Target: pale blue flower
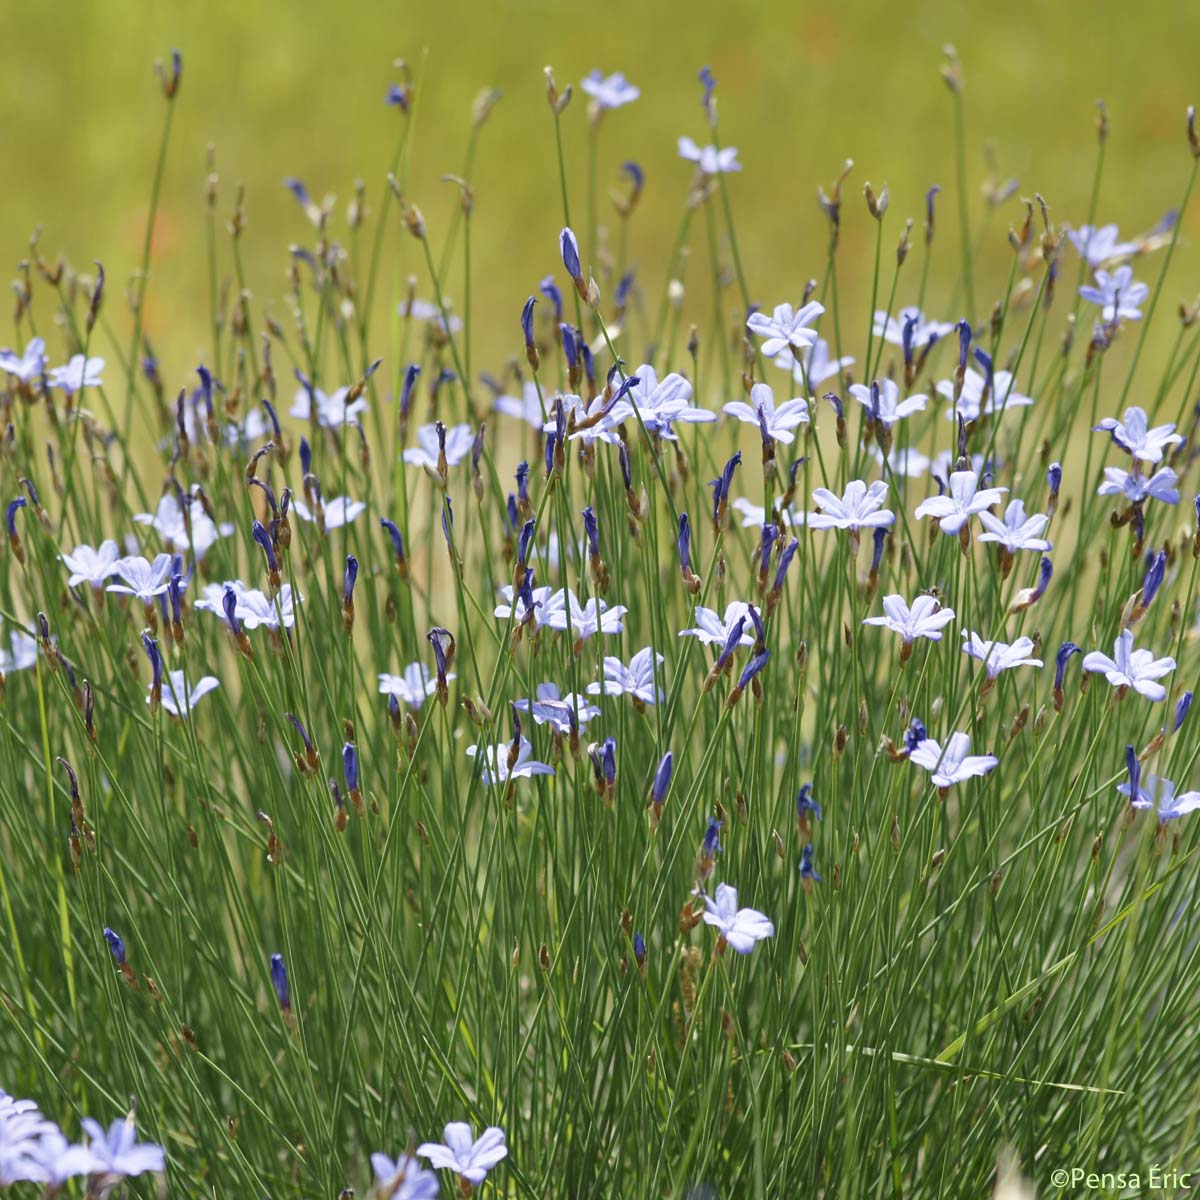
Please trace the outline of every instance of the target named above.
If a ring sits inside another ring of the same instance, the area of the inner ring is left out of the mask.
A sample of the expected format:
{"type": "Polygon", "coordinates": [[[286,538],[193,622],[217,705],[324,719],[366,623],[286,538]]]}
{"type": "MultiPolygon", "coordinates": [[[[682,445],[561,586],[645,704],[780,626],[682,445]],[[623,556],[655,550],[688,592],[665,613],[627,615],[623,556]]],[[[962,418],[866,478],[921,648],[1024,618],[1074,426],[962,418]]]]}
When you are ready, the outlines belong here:
{"type": "Polygon", "coordinates": [[[442,1143],[424,1143],[417,1148],[416,1154],[428,1159],[434,1169],[449,1169],[475,1187],[482,1184],[489,1171],[495,1168],[508,1154],[504,1130],[494,1126],[486,1128],[478,1139],[474,1139],[472,1128],[464,1122],[453,1122],[444,1126],[442,1143]]]}

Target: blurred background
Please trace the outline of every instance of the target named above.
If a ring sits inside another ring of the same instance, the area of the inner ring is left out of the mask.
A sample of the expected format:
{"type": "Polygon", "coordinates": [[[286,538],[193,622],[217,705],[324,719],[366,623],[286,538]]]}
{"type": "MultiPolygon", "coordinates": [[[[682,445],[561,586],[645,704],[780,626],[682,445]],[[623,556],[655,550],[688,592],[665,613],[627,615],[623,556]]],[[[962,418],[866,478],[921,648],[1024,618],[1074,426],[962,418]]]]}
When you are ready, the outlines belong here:
{"type": "MultiPolygon", "coordinates": [[[[229,215],[236,181],[245,181],[248,224],[242,248],[256,313],[284,293],[288,242],[311,240],[311,229],[281,180],[297,175],[317,199],[335,193],[338,237],[359,177],[375,215],[403,115],[383,102],[401,56],[421,82],[407,196],[423,209],[435,247],[441,244],[458,197],[441,176],[461,169],[474,99],[484,86],[504,92],[481,136],[474,171],[474,364],[494,370],[520,349],[517,317],[522,300],[557,263],[555,237],[562,220],[557,167],[542,66],[552,64],[561,87],[596,67],[624,73],[643,90],[640,101],[606,116],[598,143],[601,197],[629,158],[645,168],[647,187],[630,232],[630,258],[643,265],[648,304],[655,304],[693,171],[674,150],[681,133],[708,142],[695,72],[707,62],[717,77],[723,143],[737,146],[745,169],[729,182],[752,297],[764,305],[798,299],[805,281],[823,271],[827,228],[814,195],[852,157],[842,242],[843,303],[867,317],[873,232],[860,194],[865,180],[891,188],[885,282],[904,217],[922,219],[924,193],[933,182],[943,186],[928,308],[947,318],[958,252],[952,100],[938,74],[944,42],[957,44],[965,77],[971,218],[978,228],[990,141],[1002,175],[1020,180],[1019,196],[1042,192],[1056,221],[1084,222],[1095,162],[1095,101],[1107,101],[1112,127],[1098,216],[1132,236],[1178,205],[1189,165],[1183,110],[1197,96],[1194,49],[1200,42],[1200,4],[1162,5],[1167,27],[1110,0],[1084,6],[911,0],[904,4],[795,2],[563,5],[543,0],[455,0],[410,4],[180,0],[169,5],[109,0],[71,5],[8,4],[2,20],[7,62],[0,78],[6,184],[0,191],[0,227],[10,272],[26,253],[29,234],[40,225],[46,257],[62,252],[82,271],[101,258],[109,271],[111,310],[139,259],[163,107],[151,63],[177,46],[184,55],[184,77],[163,192],[145,322],[170,390],[204,354],[209,324],[203,188],[206,146],[215,145],[222,225],[229,215]]],[[[1010,265],[1005,232],[1022,214],[1015,196],[993,220],[979,269],[980,317],[990,308],[1010,265]]],[[[580,206],[586,189],[586,108],[579,94],[564,117],[571,188],[580,206]]],[[[1194,206],[1165,298],[1173,304],[1200,288],[1193,251],[1200,214],[1194,206]]],[[[430,292],[413,243],[397,238],[401,272],[421,271],[420,295],[430,292]]],[[[707,247],[696,241],[697,269],[707,275],[707,247]]],[[[231,272],[227,240],[222,238],[219,273],[231,272]]],[[[1173,316],[1162,310],[1159,335],[1174,333],[1173,316]]],[[[602,198],[600,220],[612,225],[612,209],[602,198]]],[[[1160,258],[1138,272],[1153,282],[1160,258]]],[[[461,297],[460,275],[447,291],[461,297]]]]}

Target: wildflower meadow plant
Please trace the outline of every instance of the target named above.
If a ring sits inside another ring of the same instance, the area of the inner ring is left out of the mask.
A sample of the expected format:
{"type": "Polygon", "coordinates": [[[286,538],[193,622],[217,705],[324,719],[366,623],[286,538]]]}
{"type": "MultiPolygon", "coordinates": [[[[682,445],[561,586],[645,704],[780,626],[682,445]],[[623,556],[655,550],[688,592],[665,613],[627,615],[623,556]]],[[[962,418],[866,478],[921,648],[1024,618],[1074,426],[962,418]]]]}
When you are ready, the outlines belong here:
{"type": "Polygon", "coordinates": [[[447,153],[449,113],[434,144],[412,136],[425,79],[402,62],[377,90],[344,81],[396,141],[345,210],[289,177],[278,297],[259,297],[244,280],[242,246],[270,233],[211,162],[184,237],[209,271],[208,311],[174,281],[150,234],[188,76],[178,54],[158,65],[162,134],[143,252],[127,290],[18,246],[14,328],[0,357],[0,476],[7,534],[0,594],[0,1087],[0,1188],[18,1196],[710,1197],[987,1195],[1002,1161],[1048,1188],[1053,1168],[1195,1167],[1200,836],[1200,746],[1194,734],[1200,556],[1200,308],[1185,303],[1165,356],[1147,332],[1168,325],[1177,245],[1200,159],[1194,114],[1179,124],[1180,213],[1133,240],[1106,224],[1104,109],[1090,203],[1068,215],[990,179],[986,217],[967,163],[962,63],[948,50],[947,156],[926,128],[909,149],[941,183],[914,197],[852,183],[849,161],[807,210],[781,188],[787,220],[815,222],[828,249],[770,296],[736,220],[742,188],[772,188],[771,164],[724,141],[714,71],[672,81],[669,58],[633,83],[610,62],[568,85],[545,69],[545,97],[480,95],[451,201],[421,188],[412,157],[447,153]],[[526,191],[543,255],[505,263],[509,305],[493,312],[472,301],[473,250],[495,231],[472,172],[488,126],[519,107],[520,135],[548,148],[550,169],[526,191]],[[645,164],[618,154],[630,120],[674,86],[695,90],[688,123],[645,164]],[[867,298],[848,285],[843,249],[856,239],[874,264],[867,298]],[[679,213],[679,236],[662,241],[638,217],[651,202],[679,213]],[[157,357],[172,323],[201,361],[157,357]]]}

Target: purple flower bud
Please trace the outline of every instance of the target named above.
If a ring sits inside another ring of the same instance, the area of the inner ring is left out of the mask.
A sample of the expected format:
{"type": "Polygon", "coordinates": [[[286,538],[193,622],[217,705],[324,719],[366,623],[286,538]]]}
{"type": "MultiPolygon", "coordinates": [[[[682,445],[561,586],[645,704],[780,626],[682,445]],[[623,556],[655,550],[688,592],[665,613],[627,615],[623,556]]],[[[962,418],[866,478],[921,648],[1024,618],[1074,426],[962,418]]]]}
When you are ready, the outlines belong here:
{"type": "Polygon", "coordinates": [[[451,496],[445,495],[441,520],[442,529],[448,549],[453,550],[453,540],[452,533],[454,520],[451,496]]]}
{"type": "Polygon", "coordinates": [[[729,660],[740,643],[743,635],[746,620],[745,616],[741,616],[730,629],[723,647],[714,668],[714,673],[721,671],[729,660]]]}
{"type": "Polygon", "coordinates": [[[741,454],[738,450],[726,463],[719,478],[709,482],[709,486],[714,487],[713,508],[713,516],[714,522],[718,520],[719,510],[723,503],[728,502],[733,476],[737,467],[741,462],[741,454]]]}
{"type": "Polygon", "coordinates": [[[551,274],[542,279],[539,285],[539,290],[546,299],[554,306],[556,323],[561,322],[563,310],[563,297],[551,274]]]}
{"type": "Polygon", "coordinates": [[[610,407],[625,396],[631,389],[639,385],[641,381],[640,376],[632,375],[623,379],[614,393],[610,407]]]}
{"type": "Polygon", "coordinates": [[[343,763],[345,782],[348,791],[353,792],[357,791],[359,787],[359,763],[356,748],[353,742],[347,741],[343,747],[343,763]]]}
{"type": "Polygon", "coordinates": [[[1176,732],[1185,720],[1191,705],[1193,698],[1193,692],[1189,690],[1184,693],[1177,702],[1175,707],[1172,728],[1172,732],[1176,732]]]}
{"type": "Polygon", "coordinates": [[[157,692],[161,687],[163,664],[157,641],[148,634],[143,632],[141,639],[143,646],[151,665],[153,674],[152,687],[157,692]]]}
{"type": "Polygon", "coordinates": [[[126,962],[126,949],[122,938],[109,927],[104,927],[103,935],[115,960],[119,965],[124,966],[126,962]]]}
{"type": "Polygon", "coordinates": [[[770,656],[770,651],[764,649],[750,660],[744,669],[737,685],[739,690],[744,691],[754,677],[758,675],[764,668],[770,656]]]}
{"type": "Polygon", "coordinates": [[[926,219],[929,230],[932,231],[935,215],[935,199],[941,190],[940,185],[934,184],[927,192],[925,197],[926,207],[926,219]]]}
{"type": "Polygon", "coordinates": [[[582,512],[585,534],[589,547],[589,551],[592,556],[599,556],[600,552],[599,541],[599,530],[597,518],[593,507],[589,505],[582,512]]]}
{"type": "Polygon", "coordinates": [[[1164,551],[1149,555],[1150,561],[1143,580],[1141,606],[1148,609],[1161,585],[1165,576],[1166,556],[1164,551]]]}
{"type": "Polygon", "coordinates": [[[673,769],[673,754],[669,750],[662,758],[655,774],[652,789],[652,800],[655,805],[660,806],[664,803],[671,781],[673,769]]]}
{"type": "Polygon", "coordinates": [[[546,476],[549,477],[553,470],[555,452],[555,448],[557,444],[557,434],[552,431],[545,434],[544,461],[544,468],[546,476]]]}
{"type": "Polygon", "coordinates": [[[910,753],[923,741],[927,739],[927,730],[921,719],[914,717],[905,733],[904,740],[905,749],[910,753]]]}
{"type": "MultiPolygon", "coordinates": [[[[619,463],[624,485],[627,491],[632,487],[631,463],[625,442],[621,441],[618,448],[619,463]]],[[[1200,495],[1197,499],[1198,520],[1200,520],[1200,495]]]]}
{"type": "Polygon", "coordinates": [[[773,586],[774,591],[780,591],[791,563],[799,548],[799,542],[797,538],[793,538],[781,553],[777,565],[773,586]]]}
{"type": "Polygon", "coordinates": [[[506,507],[506,522],[510,532],[516,532],[519,522],[519,516],[516,498],[512,493],[509,493],[507,498],[506,507]]]}
{"type": "Polygon", "coordinates": [[[1042,557],[1039,567],[1039,577],[1037,585],[1031,599],[1031,603],[1040,599],[1047,589],[1053,574],[1053,565],[1048,558],[1042,557]]]}
{"type": "Polygon", "coordinates": [[[812,843],[807,843],[803,850],[799,867],[799,872],[803,880],[813,882],[821,882],[821,877],[814,868],[814,848],[812,843]]]}
{"type": "Polygon", "coordinates": [[[757,644],[761,646],[765,644],[765,629],[763,625],[760,612],[754,605],[747,605],[748,613],[753,623],[755,628],[757,644]]]}
{"type": "Polygon", "coordinates": [[[811,816],[817,820],[822,820],[822,810],[820,804],[812,798],[812,783],[805,783],[800,787],[796,801],[797,816],[806,819],[811,816]]]}
{"type": "Polygon", "coordinates": [[[204,403],[206,415],[210,419],[214,416],[213,399],[213,391],[214,381],[211,372],[201,364],[196,370],[201,382],[201,393],[204,403]]]}
{"type": "Polygon", "coordinates": [[[285,963],[282,955],[277,953],[271,955],[269,960],[272,983],[282,1010],[288,1013],[291,1009],[288,974],[285,963]]]}
{"type": "Polygon", "coordinates": [[[975,358],[977,362],[983,369],[984,374],[986,378],[986,385],[988,390],[992,389],[994,382],[994,369],[992,357],[988,354],[980,347],[976,347],[973,352],[975,358]]]}
{"type": "Polygon", "coordinates": [[[242,630],[236,614],[237,602],[237,595],[233,588],[226,587],[222,600],[222,606],[230,631],[235,638],[241,638],[242,630]]]}
{"type": "Polygon", "coordinates": [[[685,575],[690,573],[692,569],[690,548],[691,534],[690,519],[687,512],[682,512],[679,517],[679,530],[677,538],[677,547],[681,569],[685,575]]]}
{"type": "Polygon", "coordinates": [[[484,449],[486,430],[486,423],[481,423],[472,442],[470,457],[472,471],[478,474],[480,460],[484,449]]]}
{"type": "Polygon", "coordinates": [[[625,161],[621,167],[621,173],[629,177],[632,183],[635,193],[640,193],[644,187],[645,177],[643,169],[637,162],[631,161],[625,161]]]}
{"type": "Polygon", "coordinates": [[[448,630],[441,627],[433,627],[426,636],[434,652],[437,676],[440,681],[445,681],[448,666],[447,657],[447,648],[453,644],[453,639],[448,630]]]}
{"type": "Polygon", "coordinates": [[[300,440],[299,453],[303,477],[312,474],[312,451],[309,443],[306,438],[302,435],[300,440]]]}
{"type": "Polygon", "coordinates": [[[391,540],[397,560],[402,563],[405,558],[405,548],[402,535],[397,525],[387,517],[380,517],[380,525],[388,534],[391,540]]]}
{"type": "Polygon", "coordinates": [[[267,530],[259,521],[255,520],[252,526],[252,535],[254,540],[263,548],[266,558],[269,571],[274,572],[278,571],[278,563],[272,542],[267,530]]]}
{"type": "Polygon", "coordinates": [[[647,954],[646,945],[643,937],[640,932],[635,932],[632,939],[632,944],[634,956],[638,967],[641,968],[645,963],[647,954]]]}
{"type": "Polygon", "coordinates": [[[297,732],[301,738],[306,750],[310,752],[314,749],[313,744],[304,726],[294,714],[288,712],[283,715],[297,732]]]}
{"type": "Polygon", "coordinates": [[[1055,690],[1061,690],[1064,681],[1066,666],[1072,656],[1081,653],[1081,648],[1073,642],[1067,641],[1062,644],[1056,655],[1056,669],[1054,686],[1055,690]]]}
{"type": "Polygon", "coordinates": [[[614,786],[617,772],[616,755],[617,744],[615,738],[609,736],[603,743],[600,756],[602,773],[605,783],[610,787],[614,786]]]}
{"type": "Polygon", "coordinates": [[[398,84],[394,83],[389,86],[385,99],[385,105],[397,107],[402,111],[407,113],[409,106],[409,97],[407,89],[398,84]]]}
{"type": "Polygon", "coordinates": [[[876,527],[873,532],[873,552],[870,569],[873,574],[878,572],[880,567],[884,548],[889,532],[888,528],[876,527]]]}
{"type": "Polygon", "coordinates": [[[560,249],[564,266],[572,279],[577,281],[582,279],[582,271],[577,240],[575,235],[569,227],[564,227],[560,234],[560,249]]]}
{"type": "Polygon", "coordinates": [[[1057,496],[1060,489],[1062,477],[1062,467],[1061,463],[1055,462],[1050,465],[1047,472],[1047,481],[1051,496],[1057,496]]]}
{"type": "Polygon", "coordinates": [[[585,341],[581,341],[580,346],[580,356],[582,360],[585,375],[591,384],[595,386],[595,367],[594,358],[590,347],[585,341]]]}
{"type": "Polygon", "coordinates": [[[31,504],[36,508],[40,508],[40,500],[38,492],[33,481],[27,478],[22,477],[20,481],[27,493],[31,504]]]}
{"type": "Polygon", "coordinates": [[[631,269],[622,276],[615,288],[613,298],[615,306],[619,309],[626,307],[635,279],[635,271],[631,269]]]}
{"type": "Polygon", "coordinates": [[[282,181],[285,188],[290,191],[299,204],[305,207],[311,204],[311,198],[303,182],[297,178],[293,177],[287,177],[282,181]]]}
{"type": "Polygon", "coordinates": [[[169,580],[168,593],[171,609],[173,622],[177,624],[181,623],[182,619],[181,601],[183,588],[182,583],[182,574],[174,573],[169,580]]]}
{"type": "Polygon", "coordinates": [[[723,848],[718,840],[723,821],[709,815],[703,840],[703,855],[710,859],[719,853],[723,853],[723,848]]]}
{"type": "Polygon", "coordinates": [[[525,568],[527,564],[528,553],[533,540],[535,528],[535,521],[531,518],[523,525],[519,538],[517,556],[518,568],[525,568]]]}
{"type": "Polygon", "coordinates": [[[578,366],[578,343],[576,331],[570,324],[564,323],[560,325],[564,355],[567,361],[568,369],[573,372],[578,366]]]}
{"type": "Polygon", "coordinates": [[[273,491],[269,484],[256,477],[249,479],[249,486],[254,486],[259,488],[264,494],[269,506],[274,514],[278,515],[278,505],[273,491]]]}
{"type": "Polygon", "coordinates": [[[773,523],[763,523],[760,544],[760,572],[764,577],[769,569],[771,552],[779,535],[779,527],[773,523]]]}
{"type": "Polygon", "coordinates": [[[959,369],[966,371],[972,337],[972,331],[970,323],[965,319],[959,321],[955,326],[959,339],[959,369]]]}
{"type": "Polygon", "coordinates": [[[356,557],[351,554],[346,557],[343,596],[345,605],[351,605],[353,598],[353,593],[357,577],[359,565],[356,557]]]}
{"type": "Polygon", "coordinates": [[[518,466],[515,477],[517,488],[517,495],[520,500],[527,503],[529,502],[529,497],[527,485],[530,469],[528,461],[522,461],[518,466]]]}
{"type": "Polygon", "coordinates": [[[528,569],[518,587],[516,594],[526,613],[531,613],[538,605],[533,596],[533,588],[535,573],[532,569],[528,569]]]}
{"type": "Polygon", "coordinates": [[[276,410],[270,401],[264,397],[261,402],[271,424],[275,440],[278,442],[282,440],[282,434],[277,415],[276,410]]]}
{"type": "Polygon", "coordinates": [[[1140,777],[1141,767],[1135,747],[1127,744],[1125,756],[1129,782],[1129,795],[1130,803],[1136,805],[1140,798],[1140,777]]]}
{"type": "Polygon", "coordinates": [[[527,350],[534,348],[533,322],[534,307],[537,302],[536,297],[530,296],[525,302],[521,316],[521,326],[525,345],[527,350]]]}
{"type": "Polygon", "coordinates": [[[872,418],[875,422],[879,420],[880,392],[880,386],[877,380],[871,382],[869,391],[870,395],[870,403],[869,410],[872,418]]]}
{"type": "Polygon", "coordinates": [[[915,330],[918,322],[916,315],[910,315],[904,322],[902,332],[902,347],[904,360],[906,367],[911,367],[914,361],[913,342],[915,330]]]}
{"type": "Polygon", "coordinates": [[[15,524],[16,514],[19,509],[27,506],[28,502],[25,496],[20,496],[10,502],[6,511],[6,519],[7,531],[10,538],[14,538],[17,536],[15,524]]]}
{"type": "Polygon", "coordinates": [[[840,421],[844,419],[844,411],[842,402],[839,395],[831,391],[823,394],[822,398],[828,402],[834,410],[837,420],[840,421]]]}
{"type": "Polygon", "coordinates": [[[710,67],[706,65],[698,72],[698,78],[702,85],[703,89],[702,105],[710,120],[714,120],[713,96],[717,82],[710,67]]]}
{"type": "Polygon", "coordinates": [[[399,409],[401,416],[406,416],[410,408],[412,395],[417,379],[421,372],[421,367],[416,364],[410,364],[406,371],[401,393],[399,409]]]}

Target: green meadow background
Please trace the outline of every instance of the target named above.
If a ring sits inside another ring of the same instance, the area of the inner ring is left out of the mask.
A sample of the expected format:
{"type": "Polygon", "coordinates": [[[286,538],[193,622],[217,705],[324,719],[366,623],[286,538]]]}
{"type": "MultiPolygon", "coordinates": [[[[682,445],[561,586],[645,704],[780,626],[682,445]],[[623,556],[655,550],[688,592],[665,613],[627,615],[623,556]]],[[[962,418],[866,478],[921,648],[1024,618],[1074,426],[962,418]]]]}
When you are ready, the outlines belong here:
{"type": "MultiPolygon", "coordinates": [[[[407,196],[424,210],[436,248],[457,198],[441,176],[461,168],[473,99],[484,85],[505,93],[481,137],[474,173],[474,363],[496,371],[519,347],[516,319],[521,301],[552,266],[561,213],[553,138],[540,68],[551,63],[562,86],[594,68],[623,71],[644,91],[640,102],[606,117],[600,143],[601,188],[630,157],[645,166],[648,185],[631,231],[631,258],[648,264],[642,284],[655,304],[692,170],[674,155],[678,134],[706,140],[695,70],[710,63],[718,79],[723,142],[739,147],[745,168],[730,187],[753,299],[766,305],[797,298],[805,280],[823,270],[826,228],[814,196],[851,156],[841,263],[845,310],[866,315],[873,234],[860,193],[865,180],[890,186],[889,248],[909,214],[920,224],[924,192],[934,182],[944,186],[928,307],[947,317],[958,245],[951,100],[938,74],[943,43],[957,44],[965,70],[972,219],[983,216],[984,142],[993,141],[1001,172],[1046,197],[1056,220],[1083,222],[1095,162],[1094,101],[1105,99],[1113,122],[1099,215],[1132,235],[1177,204],[1188,165],[1182,114],[1200,94],[1194,51],[1200,43],[1200,5],[1091,3],[779,3],[561,4],[496,0],[347,4],[106,0],[102,3],[7,3],[0,18],[5,60],[0,77],[4,185],[0,189],[0,245],[12,272],[38,225],[48,258],[61,251],[81,270],[103,259],[111,282],[109,318],[138,260],[162,110],[151,62],[177,45],[185,55],[184,81],[165,181],[145,323],[169,387],[180,385],[206,350],[208,289],[202,189],[207,145],[216,146],[222,220],[228,218],[236,180],[246,182],[248,226],[242,249],[257,316],[283,292],[288,242],[311,240],[311,231],[280,180],[300,176],[315,196],[337,195],[339,237],[356,178],[363,177],[375,212],[401,117],[382,102],[399,56],[423,75],[407,196]]],[[[1008,273],[1007,225],[1022,214],[1014,198],[992,224],[978,273],[981,317],[1008,273]]],[[[566,115],[571,186],[583,214],[586,108],[578,97],[566,115]]],[[[1192,211],[1166,300],[1188,299],[1199,286],[1194,249],[1200,211],[1192,211]]],[[[419,271],[415,243],[400,239],[401,272],[419,271]]],[[[694,274],[706,281],[710,270],[699,221],[694,274]]],[[[1164,307],[1153,340],[1165,342],[1174,320],[1164,307]]],[[[230,273],[228,247],[222,246],[221,275],[230,273]]],[[[447,291],[461,301],[461,277],[447,291]]],[[[707,324],[708,303],[693,316],[707,324]]]]}

